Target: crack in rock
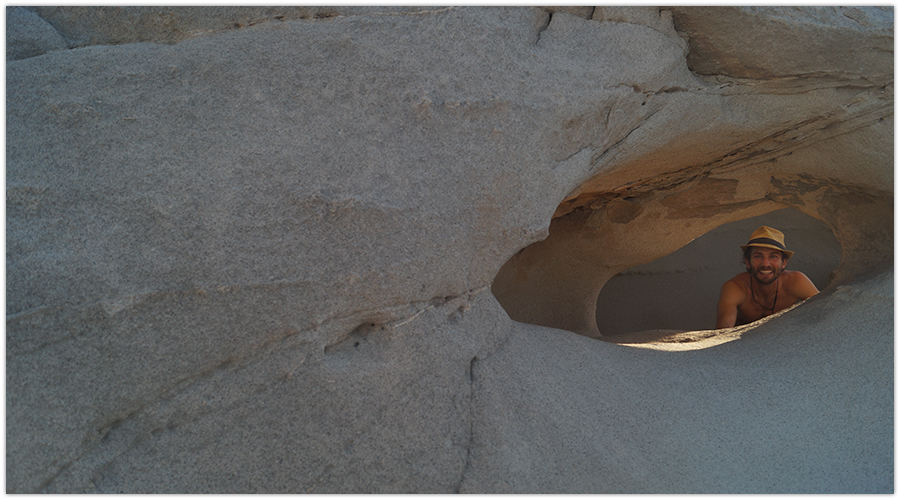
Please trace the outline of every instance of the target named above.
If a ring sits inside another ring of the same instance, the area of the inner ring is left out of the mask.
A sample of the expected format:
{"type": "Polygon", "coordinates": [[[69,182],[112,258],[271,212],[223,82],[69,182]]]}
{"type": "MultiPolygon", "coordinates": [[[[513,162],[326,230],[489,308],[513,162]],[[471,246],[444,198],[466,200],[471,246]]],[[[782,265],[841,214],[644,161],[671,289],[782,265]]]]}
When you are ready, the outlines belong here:
{"type": "Polygon", "coordinates": [[[414,301],[400,305],[380,307],[375,309],[363,310],[326,319],[321,326],[351,322],[356,318],[355,326],[348,331],[326,340],[321,351],[327,356],[348,343],[357,344],[365,340],[371,332],[393,331],[412,322],[426,312],[433,310],[450,302],[462,299],[464,303],[448,315],[447,321],[451,323],[458,321],[459,316],[467,310],[472,299],[490,288],[488,285],[455,295],[439,296],[423,301],[414,301]],[[367,318],[359,322],[360,317],[367,318]]]}
{"type": "Polygon", "coordinates": [[[469,389],[468,399],[469,403],[468,428],[468,441],[466,445],[466,455],[464,464],[460,475],[460,479],[453,493],[461,493],[461,489],[467,477],[468,472],[471,466],[472,456],[472,449],[474,445],[475,417],[475,395],[476,389],[475,368],[478,357],[476,356],[471,359],[467,370],[469,389]]]}

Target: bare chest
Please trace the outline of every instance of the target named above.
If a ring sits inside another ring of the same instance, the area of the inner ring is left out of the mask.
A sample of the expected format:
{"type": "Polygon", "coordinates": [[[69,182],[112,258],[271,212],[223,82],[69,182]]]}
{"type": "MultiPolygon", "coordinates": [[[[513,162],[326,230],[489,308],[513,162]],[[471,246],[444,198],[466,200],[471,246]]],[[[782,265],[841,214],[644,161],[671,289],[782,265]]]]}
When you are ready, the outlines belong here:
{"type": "Polygon", "coordinates": [[[794,303],[788,294],[782,292],[777,295],[762,296],[757,294],[751,294],[748,289],[747,298],[738,308],[738,323],[744,324],[758,320],[790,307],[794,303]]]}

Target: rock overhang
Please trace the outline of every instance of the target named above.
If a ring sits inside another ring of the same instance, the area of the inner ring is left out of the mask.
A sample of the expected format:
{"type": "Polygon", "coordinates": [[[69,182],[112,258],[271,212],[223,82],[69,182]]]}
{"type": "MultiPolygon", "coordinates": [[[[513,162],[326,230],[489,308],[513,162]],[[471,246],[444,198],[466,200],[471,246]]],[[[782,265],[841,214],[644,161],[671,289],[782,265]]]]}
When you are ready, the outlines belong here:
{"type": "MultiPolygon", "coordinates": [[[[493,289],[512,316],[523,321],[577,331],[588,336],[600,336],[591,318],[592,305],[604,282],[621,270],[659,258],[719,225],[790,206],[828,224],[844,248],[844,258],[836,273],[838,283],[889,265],[892,258],[893,153],[890,147],[871,147],[873,141],[892,142],[893,106],[892,81],[881,74],[862,80],[839,57],[827,65],[819,60],[819,71],[785,70],[783,59],[769,60],[770,53],[759,50],[753,72],[728,71],[753,55],[737,57],[703,37],[721,36],[718,25],[774,16],[771,21],[782,31],[791,22],[802,24],[803,30],[840,31],[851,38],[869,29],[875,46],[890,32],[881,9],[872,12],[867,25],[847,21],[848,13],[838,9],[766,11],[749,8],[707,9],[673,8],[676,29],[697,47],[687,58],[692,69],[716,67],[715,78],[699,77],[706,85],[646,94],[640,105],[650,110],[642,122],[609,147],[593,151],[591,164],[595,175],[571,191],[555,211],[549,239],[519,251],[501,270],[493,289]],[[821,26],[821,19],[837,15],[835,25],[821,26]],[[757,70],[769,63],[771,71],[757,70]]],[[[824,51],[822,33],[792,51],[824,51]]],[[[884,54],[875,49],[868,61],[877,61],[884,54]]]]}
{"type": "MultiPolygon", "coordinates": [[[[507,259],[527,246],[572,241],[564,257],[579,265],[596,259],[596,241],[608,246],[605,272],[671,251],[684,239],[726,221],[790,205],[821,219],[842,236],[846,280],[886,266],[892,238],[891,139],[893,84],[832,71],[760,81],[744,75],[708,77],[691,73],[675,9],[596,9],[551,13],[540,8],[388,10],[244,10],[32,8],[65,37],[41,35],[45,54],[7,62],[8,327],[8,490],[13,491],[383,491],[451,491],[464,485],[476,445],[504,437],[479,434],[474,395],[485,372],[476,367],[512,337],[514,328],[486,291],[507,259]],[[124,16],[111,34],[81,22],[95,34],[68,32],[59,18],[84,19],[124,16]],[[218,428],[235,430],[224,445],[214,440],[218,428]],[[286,444],[262,445],[271,434],[286,436],[286,444]],[[275,410],[253,419],[260,402],[275,410]],[[218,464],[229,474],[209,475],[209,464],[218,464]],[[342,363],[351,351],[360,364],[342,363]],[[416,429],[411,442],[402,429],[416,429]],[[415,412],[397,411],[412,402],[415,412]]],[[[571,265],[569,287],[588,291],[600,281],[571,265]]],[[[582,293],[578,317],[595,313],[582,293]]],[[[581,323],[558,323],[583,334],[581,323]]]]}

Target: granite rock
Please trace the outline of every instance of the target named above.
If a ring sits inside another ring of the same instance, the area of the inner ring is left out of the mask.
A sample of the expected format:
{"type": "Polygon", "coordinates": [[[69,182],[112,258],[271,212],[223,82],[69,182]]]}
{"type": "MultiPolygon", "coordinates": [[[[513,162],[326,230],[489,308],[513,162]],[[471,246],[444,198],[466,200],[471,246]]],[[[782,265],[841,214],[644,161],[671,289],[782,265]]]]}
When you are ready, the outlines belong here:
{"type": "Polygon", "coordinates": [[[824,493],[893,491],[892,395],[893,169],[892,9],[671,8],[407,7],[33,7],[7,9],[7,493],[236,493],[665,492],[824,493]],[[596,302],[603,283],[622,270],[663,257],[720,225],[784,209],[797,209],[831,228],[842,256],[829,288],[809,303],[740,334],[736,341],[683,354],[597,341],[596,302]],[[723,42],[720,32],[767,27],[766,43],[787,48],[783,56],[723,42]],[[798,64],[797,32],[828,57],[798,64]]]}

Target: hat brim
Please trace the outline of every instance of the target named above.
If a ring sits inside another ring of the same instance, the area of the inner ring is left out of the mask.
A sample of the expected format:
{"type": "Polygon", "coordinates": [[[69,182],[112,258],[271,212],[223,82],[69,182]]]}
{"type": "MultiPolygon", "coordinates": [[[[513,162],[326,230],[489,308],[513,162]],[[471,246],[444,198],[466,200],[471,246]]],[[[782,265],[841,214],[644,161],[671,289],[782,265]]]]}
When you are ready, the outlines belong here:
{"type": "Polygon", "coordinates": [[[751,246],[762,247],[774,249],[786,253],[787,258],[791,258],[794,254],[794,252],[772,245],[767,244],[763,243],[755,243],[751,245],[741,245],[741,249],[744,251],[751,246]]]}

